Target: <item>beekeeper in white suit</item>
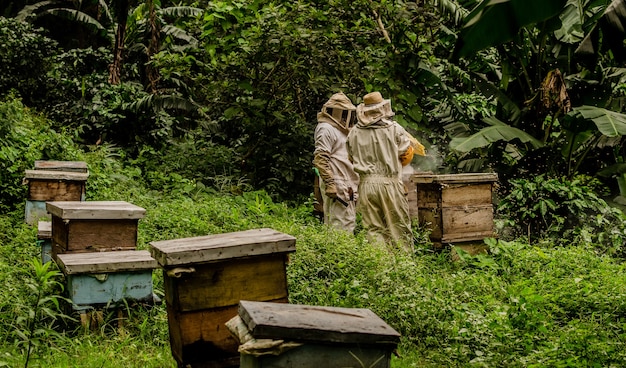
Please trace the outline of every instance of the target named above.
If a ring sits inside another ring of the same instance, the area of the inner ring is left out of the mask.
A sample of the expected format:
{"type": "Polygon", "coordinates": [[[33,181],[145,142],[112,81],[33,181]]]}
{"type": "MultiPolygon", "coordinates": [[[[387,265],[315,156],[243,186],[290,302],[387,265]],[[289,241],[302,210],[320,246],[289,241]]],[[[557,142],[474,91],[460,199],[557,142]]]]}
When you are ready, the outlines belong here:
{"type": "Polygon", "coordinates": [[[425,155],[424,147],[394,120],[390,100],[384,99],[379,92],[373,92],[364,96],[363,103],[358,105],[356,110],[358,122],[348,135],[347,147],[349,156],[354,166],[354,170],[360,175],[358,211],[362,216],[363,226],[372,242],[396,245],[407,251],[413,251],[412,233],[408,201],[402,179],[402,168],[410,163],[415,153],[425,155]]]}
{"type": "Polygon", "coordinates": [[[323,199],[324,223],[343,230],[353,232],[356,225],[356,210],[355,205],[358,195],[359,176],[354,170],[347,153],[346,144],[347,136],[356,119],[355,112],[356,108],[344,93],[336,93],[325,103],[317,116],[318,123],[314,132],[315,146],[313,163],[320,176],[320,187],[323,199]]]}

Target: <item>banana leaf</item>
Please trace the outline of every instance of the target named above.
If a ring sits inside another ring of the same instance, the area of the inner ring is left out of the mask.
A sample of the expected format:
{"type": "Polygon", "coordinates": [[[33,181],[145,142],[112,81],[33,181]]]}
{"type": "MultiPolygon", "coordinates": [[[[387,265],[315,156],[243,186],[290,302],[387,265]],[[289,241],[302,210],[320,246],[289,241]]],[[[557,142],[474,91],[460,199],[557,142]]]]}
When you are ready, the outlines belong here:
{"type": "Polygon", "coordinates": [[[513,39],[523,27],[546,20],[558,15],[565,7],[567,0],[485,0],[474,9],[465,19],[465,26],[461,31],[453,52],[453,59],[468,56],[486,48],[498,45],[513,39]]]}
{"type": "Polygon", "coordinates": [[[598,53],[600,48],[610,49],[618,62],[626,61],[626,48],[623,41],[626,37],[626,1],[622,0],[613,0],[605,9],[601,17],[591,30],[585,37],[575,52],[576,54],[589,55],[594,55],[598,53]],[[598,35],[602,32],[602,38],[598,35]]]}
{"type": "Polygon", "coordinates": [[[474,149],[484,147],[498,141],[504,141],[509,142],[517,139],[524,143],[529,143],[535,148],[543,147],[543,143],[520,129],[515,128],[508,125],[494,117],[489,117],[482,120],[491,126],[482,129],[478,132],[468,137],[461,137],[453,138],[449,145],[451,149],[463,152],[468,152],[474,149]]]}
{"type": "Polygon", "coordinates": [[[573,109],[569,114],[575,116],[579,116],[587,120],[591,120],[596,126],[600,132],[606,136],[611,137],[626,135],[626,115],[620,113],[597,107],[584,105],[573,109]]]}

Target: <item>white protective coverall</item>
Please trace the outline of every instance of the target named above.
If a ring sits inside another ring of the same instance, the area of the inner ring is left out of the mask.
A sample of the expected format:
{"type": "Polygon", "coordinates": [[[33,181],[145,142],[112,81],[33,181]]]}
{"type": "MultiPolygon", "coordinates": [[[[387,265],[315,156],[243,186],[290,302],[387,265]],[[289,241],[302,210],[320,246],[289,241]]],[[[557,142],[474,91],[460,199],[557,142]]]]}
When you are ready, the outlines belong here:
{"type": "Polygon", "coordinates": [[[344,93],[336,93],[328,100],[317,115],[318,123],[314,133],[315,145],[314,158],[313,162],[320,174],[321,182],[320,188],[323,196],[324,222],[336,228],[353,232],[356,225],[356,210],[355,205],[358,195],[358,187],[359,179],[348,157],[346,146],[346,141],[350,126],[350,122],[354,116],[356,108],[344,93]]]}
{"type": "Polygon", "coordinates": [[[402,167],[410,162],[414,152],[413,143],[404,128],[390,118],[394,115],[391,109],[390,100],[383,100],[379,92],[374,92],[364,96],[364,102],[357,107],[358,124],[349,132],[347,144],[349,155],[356,171],[360,176],[358,211],[362,214],[363,225],[371,241],[397,245],[409,252],[413,249],[412,233],[408,202],[402,180],[402,167]]]}

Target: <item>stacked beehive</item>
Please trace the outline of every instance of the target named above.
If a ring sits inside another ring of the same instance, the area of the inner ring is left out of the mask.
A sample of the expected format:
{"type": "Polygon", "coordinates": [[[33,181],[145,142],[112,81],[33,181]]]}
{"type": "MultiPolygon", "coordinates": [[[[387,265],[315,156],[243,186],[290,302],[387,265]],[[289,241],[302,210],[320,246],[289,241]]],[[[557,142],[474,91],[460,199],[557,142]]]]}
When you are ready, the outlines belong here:
{"type": "Polygon", "coordinates": [[[441,248],[451,245],[464,249],[472,253],[480,252],[486,249],[483,240],[488,237],[494,237],[493,206],[492,202],[493,192],[497,179],[497,173],[482,173],[448,174],[442,175],[430,173],[417,173],[412,176],[411,180],[416,187],[417,200],[416,200],[418,219],[421,225],[431,230],[430,239],[436,248],[441,248]]]}
{"type": "Polygon", "coordinates": [[[78,312],[84,324],[91,320],[93,310],[100,313],[101,306],[113,306],[123,301],[155,302],[152,286],[152,270],[158,266],[147,250],[137,250],[137,236],[138,220],[144,217],[145,209],[122,201],[85,201],[87,173],[87,163],[75,161],[35,161],[35,170],[26,170],[25,179],[28,189],[25,216],[27,223],[38,223],[38,242],[42,248],[42,262],[55,261],[66,276],[66,289],[74,310],[78,312]]]}
{"type": "Polygon", "coordinates": [[[89,175],[86,163],[81,161],[35,161],[34,170],[25,170],[24,184],[28,185],[28,191],[25,209],[25,221],[30,224],[36,224],[41,220],[50,220],[50,215],[47,213],[45,203],[48,201],[85,201],[85,186],[89,175]]]}
{"type": "Polygon", "coordinates": [[[45,203],[49,201],[85,201],[85,186],[89,175],[86,163],[81,161],[35,161],[34,170],[25,170],[24,184],[28,185],[28,192],[25,207],[25,222],[32,225],[37,224],[38,228],[38,243],[41,249],[42,264],[51,260],[51,228],[50,215],[47,211],[45,203]]]}
{"type": "Polygon", "coordinates": [[[110,306],[125,301],[153,302],[152,277],[152,270],[158,266],[147,250],[136,250],[138,221],[145,216],[145,209],[123,201],[56,201],[46,203],[46,208],[52,216],[52,256],[66,276],[67,282],[67,291],[75,309],[80,313],[84,323],[88,321],[87,312],[102,306],[110,306]]]}
{"type": "Polygon", "coordinates": [[[226,322],[237,315],[240,300],[288,303],[286,268],[289,253],[295,251],[295,237],[269,229],[255,229],[244,231],[163,241],[151,242],[151,253],[163,269],[165,296],[172,354],[181,367],[203,368],[208,367],[239,367],[238,344],[225,326],[226,322]]]}

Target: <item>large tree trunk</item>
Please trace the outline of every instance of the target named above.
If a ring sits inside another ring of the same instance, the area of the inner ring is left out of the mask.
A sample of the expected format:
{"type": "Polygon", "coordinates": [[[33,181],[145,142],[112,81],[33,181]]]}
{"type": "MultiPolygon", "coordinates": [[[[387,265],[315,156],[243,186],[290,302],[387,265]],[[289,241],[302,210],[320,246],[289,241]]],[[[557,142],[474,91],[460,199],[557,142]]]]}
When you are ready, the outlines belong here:
{"type": "Polygon", "coordinates": [[[109,83],[116,85],[121,82],[121,69],[123,64],[124,44],[128,16],[128,12],[130,7],[130,2],[127,0],[120,0],[115,3],[117,26],[114,50],[113,51],[113,62],[109,66],[109,83]]]}
{"type": "Polygon", "coordinates": [[[150,93],[155,94],[157,93],[157,84],[160,78],[159,72],[151,63],[153,55],[158,53],[160,45],[160,25],[156,15],[156,12],[153,0],[148,0],[149,10],[149,21],[151,33],[151,37],[147,51],[147,55],[146,74],[148,81],[150,93]]]}

